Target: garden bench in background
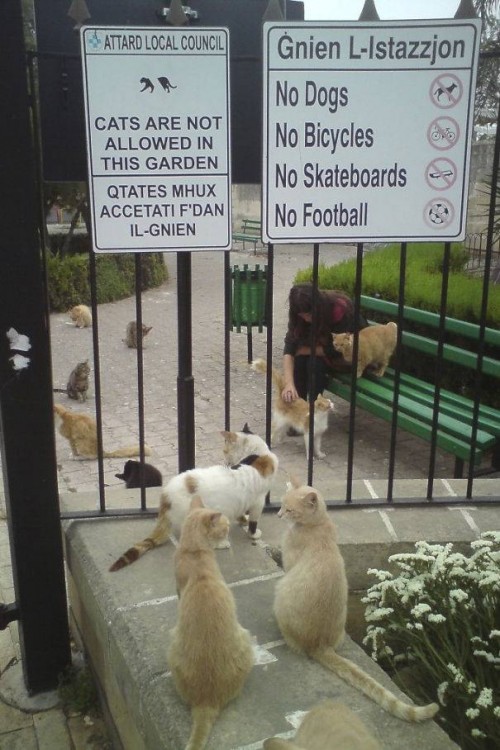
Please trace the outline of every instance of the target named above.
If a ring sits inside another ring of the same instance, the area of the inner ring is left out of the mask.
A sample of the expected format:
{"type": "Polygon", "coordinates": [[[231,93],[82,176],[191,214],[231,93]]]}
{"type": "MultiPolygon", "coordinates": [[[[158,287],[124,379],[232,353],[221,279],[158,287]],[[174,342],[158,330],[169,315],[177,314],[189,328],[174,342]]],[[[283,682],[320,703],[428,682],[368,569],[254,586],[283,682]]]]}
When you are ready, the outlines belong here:
{"type": "Polygon", "coordinates": [[[261,233],[261,220],[243,218],[240,231],[232,233],[232,237],[233,241],[242,241],[244,250],[247,242],[253,244],[254,254],[256,254],[256,248],[258,243],[262,244],[261,233]]]}
{"type": "MultiPolygon", "coordinates": [[[[404,306],[402,319],[436,330],[436,339],[402,329],[401,369],[397,407],[397,426],[431,443],[435,389],[434,385],[404,371],[405,365],[404,349],[410,349],[435,358],[438,352],[437,334],[440,318],[439,314],[404,306]]],[[[470,459],[472,442],[474,402],[463,395],[441,388],[440,392],[437,437],[437,444],[440,449],[455,456],[454,478],[463,477],[464,463],[470,459]]],[[[500,410],[481,403],[479,409],[474,454],[474,474],[487,473],[500,470],[500,410]],[[477,471],[484,454],[491,454],[491,468],[477,471]]],[[[379,378],[368,372],[356,381],[356,405],[388,422],[392,422],[394,406],[395,371],[388,367],[383,377],[379,378]]],[[[478,357],[476,353],[444,342],[442,353],[443,360],[476,371],[478,357]]],[[[362,295],[361,306],[366,312],[382,313],[388,320],[398,321],[398,304],[362,295]]],[[[478,342],[480,330],[478,325],[452,318],[445,317],[445,331],[478,342]]],[[[351,374],[335,373],[328,385],[328,390],[347,401],[351,401],[351,374]]],[[[482,374],[500,378],[500,360],[487,355],[482,357],[482,374]]],[[[500,348],[500,330],[485,328],[485,343],[500,348]]]]}

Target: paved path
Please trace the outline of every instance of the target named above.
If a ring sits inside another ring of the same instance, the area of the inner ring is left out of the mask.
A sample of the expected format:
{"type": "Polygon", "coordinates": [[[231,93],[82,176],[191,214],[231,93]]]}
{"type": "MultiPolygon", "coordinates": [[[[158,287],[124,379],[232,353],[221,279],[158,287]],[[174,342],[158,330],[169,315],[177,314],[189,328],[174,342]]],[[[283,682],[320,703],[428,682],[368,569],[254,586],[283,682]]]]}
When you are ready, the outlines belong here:
{"type": "MultiPolygon", "coordinates": [[[[222,253],[192,253],[192,284],[193,370],[195,397],[196,463],[201,466],[221,461],[219,430],[224,426],[224,306],[222,253]]],[[[146,441],[153,451],[150,460],[167,478],[177,471],[177,292],[175,255],[166,255],[170,278],[162,287],[143,293],[143,322],[154,327],[145,340],[144,357],[145,423],[146,441]]],[[[127,348],[122,341],[127,323],[136,317],[134,298],[99,306],[99,329],[104,437],[105,449],[138,442],[136,350],[127,348]]],[[[265,378],[248,367],[246,334],[233,332],[231,336],[231,427],[239,430],[246,420],[254,431],[265,435],[265,378]]],[[[354,464],[354,479],[382,479],[387,478],[390,426],[359,410],[357,418],[354,464]]],[[[312,264],[312,248],[308,246],[285,246],[275,250],[274,312],[274,364],[280,367],[283,341],[287,320],[287,296],[297,270],[312,264]]],[[[86,358],[92,363],[92,337],[90,329],[77,329],[69,325],[67,314],[52,314],[51,325],[54,385],[63,386],[76,362],[86,358]]],[[[349,417],[349,404],[338,399],[323,446],[328,458],[315,462],[315,482],[328,494],[329,481],[346,479],[349,417]]],[[[72,460],[68,443],[57,434],[57,450],[60,492],[94,490],[97,480],[97,461],[72,460]]],[[[401,432],[398,437],[395,478],[421,478],[427,475],[429,451],[426,443],[401,432]]],[[[275,447],[285,473],[291,471],[306,476],[307,470],[303,438],[286,438],[281,445],[275,447]]],[[[355,246],[327,246],[322,252],[321,261],[331,264],[355,256],[355,246]]],[[[112,487],[122,484],[114,475],[123,468],[123,459],[105,459],[105,484],[112,487]]],[[[231,264],[266,264],[266,256],[231,252],[231,264]]],[[[57,400],[75,410],[91,414],[96,411],[93,396],[84,405],[68,400],[65,394],[56,394],[57,400]]],[[[453,459],[438,453],[435,476],[452,477],[453,459]]],[[[260,335],[256,329],[253,336],[253,356],[266,356],[266,330],[260,335]]]]}

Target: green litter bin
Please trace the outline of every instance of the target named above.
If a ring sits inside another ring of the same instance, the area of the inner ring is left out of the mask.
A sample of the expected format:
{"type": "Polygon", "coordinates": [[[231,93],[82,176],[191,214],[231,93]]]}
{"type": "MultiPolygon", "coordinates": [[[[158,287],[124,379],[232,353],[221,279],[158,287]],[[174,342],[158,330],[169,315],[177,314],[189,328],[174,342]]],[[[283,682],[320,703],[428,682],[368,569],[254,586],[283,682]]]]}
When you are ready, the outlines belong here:
{"type": "Polygon", "coordinates": [[[242,327],[246,328],[248,344],[248,361],[252,362],[252,328],[257,326],[260,333],[267,325],[267,265],[262,268],[257,264],[252,270],[246,263],[242,268],[234,266],[232,272],[232,329],[241,332],[242,327]]]}

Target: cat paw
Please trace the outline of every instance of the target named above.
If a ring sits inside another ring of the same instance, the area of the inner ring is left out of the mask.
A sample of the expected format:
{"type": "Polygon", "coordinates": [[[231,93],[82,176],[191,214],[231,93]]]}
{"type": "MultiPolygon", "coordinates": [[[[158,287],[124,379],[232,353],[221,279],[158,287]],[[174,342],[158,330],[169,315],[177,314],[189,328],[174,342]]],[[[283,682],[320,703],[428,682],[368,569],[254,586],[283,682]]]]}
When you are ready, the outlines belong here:
{"type": "Polygon", "coordinates": [[[214,549],[227,549],[231,547],[230,541],[226,539],[221,541],[214,545],[214,549]]]}
{"type": "Polygon", "coordinates": [[[257,530],[253,533],[250,533],[248,534],[250,538],[255,540],[261,538],[262,534],[261,530],[259,529],[255,529],[257,530]]]}

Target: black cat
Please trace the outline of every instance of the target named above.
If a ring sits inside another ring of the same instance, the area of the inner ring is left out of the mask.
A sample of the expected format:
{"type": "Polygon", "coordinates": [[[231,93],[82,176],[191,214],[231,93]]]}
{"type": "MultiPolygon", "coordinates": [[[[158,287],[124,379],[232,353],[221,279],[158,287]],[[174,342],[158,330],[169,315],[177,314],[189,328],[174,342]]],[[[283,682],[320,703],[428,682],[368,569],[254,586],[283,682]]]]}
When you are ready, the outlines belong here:
{"type": "MultiPolygon", "coordinates": [[[[114,475],[118,478],[124,480],[127,488],[128,489],[141,487],[141,465],[139,461],[133,460],[127,460],[125,463],[123,473],[114,475]]],[[[153,487],[162,485],[162,474],[157,468],[150,464],[144,463],[142,472],[144,487],[153,487]]]]}

